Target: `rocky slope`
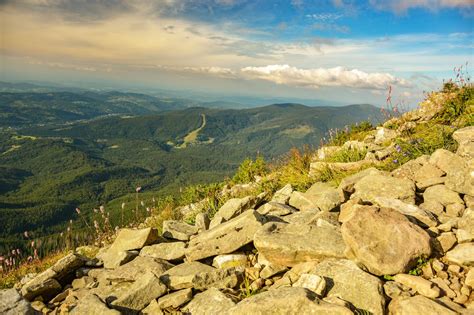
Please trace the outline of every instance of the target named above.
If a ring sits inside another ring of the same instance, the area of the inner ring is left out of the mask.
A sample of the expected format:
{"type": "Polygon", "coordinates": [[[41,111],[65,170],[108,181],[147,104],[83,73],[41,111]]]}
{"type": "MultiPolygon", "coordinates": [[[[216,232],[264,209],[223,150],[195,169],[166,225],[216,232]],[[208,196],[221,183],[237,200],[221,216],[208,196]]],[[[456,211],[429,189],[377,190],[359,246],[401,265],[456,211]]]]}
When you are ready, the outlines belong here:
{"type": "MultiPolygon", "coordinates": [[[[338,187],[322,182],[316,182],[306,191],[300,192],[287,185],[272,195],[265,193],[229,199],[210,220],[202,210],[204,202],[177,209],[187,215],[198,212],[193,225],[180,221],[164,221],[161,236],[155,228],[121,229],[112,245],[100,249],[96,257],[87,257],[87,248],[79,248],[42,273],[26,277],[13,289],[0,291],[0,314],[31,314],[38,312],[57,314],[298,314],[474,314],[474,127],[466,127],[453,132],[458,145],[456,153],[441,149],[410,161],[390,172],[371,167],[398,150],[393,141],[405,130],[430,120],[439,108],[431,103],[420,108],[386,124],[361,141],[350,141],[339,147],[324,147],[318,151],[311,166],[313,175],[323,168],[351,170],[353,174],[344,178],[338,187]],[[324,161],[332,154],[347,147],[360,147],[367,150],[366,158],[359,162],[337,163],[324,161]],[[385,128],[396,122],[397,128],[385,128]]],[[[251,184],[232,187],[227,193],[248,188],[251,184]]]]}

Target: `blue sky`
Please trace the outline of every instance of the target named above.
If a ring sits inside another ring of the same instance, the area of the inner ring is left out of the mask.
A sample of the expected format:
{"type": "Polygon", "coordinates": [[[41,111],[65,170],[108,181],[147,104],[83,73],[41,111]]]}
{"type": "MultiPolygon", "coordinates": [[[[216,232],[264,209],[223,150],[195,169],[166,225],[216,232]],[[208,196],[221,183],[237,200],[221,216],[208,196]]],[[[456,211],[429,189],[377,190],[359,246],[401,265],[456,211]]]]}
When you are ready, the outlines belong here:
{"type": "Polygon", "coordinates": [[[291,98],[324,99],[346,103],[382,103],[387,89],[391,85],[399,100],[414,104],[421,99],[423,91],[438,88],[443,80],[452,77],[453,67],[473,62],[473,27],[474,9],[472,0],[403,0],[395,1],[373,0],[362,1],[330,0],[326,1],[296,0],[285,1],[209,0],[188,1],[176,0],[18,0],[14,1],[4,0],[0,2],[1,38],[1,80],[43,80],[67,83],[89,82],[175,89],[187,89],[220,94],[274,96],[291,98]]]}

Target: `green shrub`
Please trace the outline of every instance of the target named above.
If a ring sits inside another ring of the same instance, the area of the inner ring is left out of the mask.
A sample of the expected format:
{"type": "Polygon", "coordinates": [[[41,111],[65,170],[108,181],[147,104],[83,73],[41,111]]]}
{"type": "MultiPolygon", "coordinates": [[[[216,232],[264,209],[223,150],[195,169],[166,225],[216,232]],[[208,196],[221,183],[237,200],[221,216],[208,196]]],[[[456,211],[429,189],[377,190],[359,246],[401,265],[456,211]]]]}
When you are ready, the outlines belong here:
{"type": "Polygon", "coordinates": [[[364,159],[367,153],[367,149],[358,150],[360,149],[342,149],[337,151],[333,154],[326,158],[325,161],[330,162],[341,162],[345,163],[350,162],[354,162],[359,161],[364,159]]]}
{"type": "Polygon", "coordinates": [[[255,181],[255,176],[263,176],[266,174],[267,170],[266,164],[264,159],[262,156],[258,156],[255,161],[249,158],[245,159],[239,167],[238,170],[232,179],[232,182],[236,184],[241,183],[247,183],[255,181]]]}
{"type": "Polygon", "coordinates": [[[279,186],[283,186],[289,183],[296,189],[300,191],[303,191],[310,187],[313,182],[309,174],[311,160],[315,152],[306,145],[302,150],[293,147],[283,158],[276,167],[277,181],[279,186]]]}

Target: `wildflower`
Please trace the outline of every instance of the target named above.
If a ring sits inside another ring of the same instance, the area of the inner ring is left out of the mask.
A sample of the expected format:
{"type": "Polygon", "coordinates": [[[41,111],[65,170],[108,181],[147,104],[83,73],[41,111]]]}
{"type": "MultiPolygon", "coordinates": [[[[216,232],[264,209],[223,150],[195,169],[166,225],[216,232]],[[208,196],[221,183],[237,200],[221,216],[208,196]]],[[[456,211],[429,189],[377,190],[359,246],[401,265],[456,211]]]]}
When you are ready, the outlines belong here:
{"type": "Polygon", "coordinates": [[[119,227],[117,226],[115,226],[115,231],[118,231],[119,229],[119,227]]]}
{"type": "Polygon", "coordinates": [[[398,159],[394,159],[393,162],[394,163],[398,163],[398,159]]]}
{"type": "Polygon", "coordinates": [[[27,261],[29,262],[33,261],[33,257],[30,255],[29,257],[28,255],[27,261]]]}
{"type": "Polygon", "coordinates": [[[126,204],[124,203],[122,203],[121,208],[124,209],[126,204]]]}
{"type": "Polygon", "coordinates": [[[20,249],[17,248],[16,251],[17,255],[20,255],[21,254],[20,249]]]}
{"type": "Polygon", "coordinates": [[[94,213],[98,213],[99,210],[95,208],[93,209],[94,213]]]}
{"type": "Polygon", "coordinates": [[[79,208],[76,208],[75,210],[79,215],[81,212],[79,208]]]}
{"type": "Polygon", "coordinates": [[[25,231],[24,234],[25,238],[28,238],[29,237],[28,232],[29,231],[25,231]]]}
{"type": "Polygon", "coordinates": [[[35,241],[33,239],[31,242],[31,246],[33,249],[35,245],[35,241]]]}
{"type": "Polygon", "coordinates": [[[93,221],[95,229],[98,230],[99,228],[98,222],[95,220],[94,219],[94,223],[93,221]]]}
{"type": "Polygon", "coordinates": [[[146,206],[145,205],[144,201],[142,201],[140,202],[142,207],[146,206]]]}
{"type": "Polygon", "coordinates": [[[402,147],[401,149],[400,145],[396,145],[396,147],[395,147],[397,152],[401,152],[402,151],[402,147]]]}
{"type": "Polygon", "coordinates": [[[14,249],[11,251],[12,255],[15,255],[16,253],[15,249],[14,249]]]}
{"type": "Polygon", "coordinates": [[[69,223],[71,226],[73,222],[72,218],[70,221],[69,219],[69,223]]]}
{"type": "Polygon", "coordinates": [[[148,206],[146,209],[147,212],[150,212],[150,208],[148,206]]]}
{"type": "Polygon", "coordinates": [[[5,259],[3,256],[0,256],[0,262],[3,262],[5,259]]]}
{"type": "Polygon", "coordinates": [[[71,229],[68,225],[67,230],[68,233],[69,231],[70,233],[71,229]]]}
{"type": "Polygon", "coordinates": [[[137,193],[141,191],[142,187],[140,186],[136,188],[136,191],[137,193]]]}

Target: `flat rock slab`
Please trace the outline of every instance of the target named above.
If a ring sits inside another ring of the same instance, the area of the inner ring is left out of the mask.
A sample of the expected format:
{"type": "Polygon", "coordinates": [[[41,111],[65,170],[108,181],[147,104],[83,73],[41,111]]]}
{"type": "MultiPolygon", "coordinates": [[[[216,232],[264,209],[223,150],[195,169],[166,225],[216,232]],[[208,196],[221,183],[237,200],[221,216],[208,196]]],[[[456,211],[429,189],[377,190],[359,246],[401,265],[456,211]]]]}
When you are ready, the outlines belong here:
{"type": "Polygon", "coordinates": [[[176,290],[188,288],[193,288],[199,290],[204,290],[211,287],[222,288],[233,288],[238,284],[240,277],[240,273],[233,268],[223,269],[219,269],[197,262],[187,262],[172,268],[160,276],[160,280],[167,285],[168,288],[172,290],[176,290]]]}
{"type": "Polygon", "coordinates": [[[368,311],[375,315],[383,315],[385,308],[385,301],[383,289],[383,283],[376,277],[362,270],[352,261],[344,259],[327,259],[320,263],[315,267],[311,269],[310,273],[321,276],[329,280],[332,285],[327,289],[326,296],[333,297],[337,297],[349,302],[359,309],[368,311]]]}
{"type": "Polygon", "coordinates": [[[415,185],[413,181],[405,178],[399,178],[378,174],[366,176],[359,180],[354,186],[355,193],[350,198],[359,198],[363,201],[368,202],[375,202],[376,197],[383,197],[397,199],[409,204],[415,204],[415,185]]]}
{"type": "Polygon", "coordinates": [[[31,315],[35,314],[35,313],[29,302],[23,299],[17,290],[13,288],[9,289],[0,290],[0,314],[11,315],[23,314],[27,315],[31,315]]]}
{"type": "Polygon", "coordinates": [[[445,207],[451,204],[463,204],[463,200],[460,197],[458,193],[451,190],[444,185],[436,185],[427,188],[423,194],[423,198],[425,202],[437,202],[441,204],[445,207]]]}
{"type": "Polygon", "coordinates": [[[163,273],[174,266],[174,265],[164,260],[157,259],[150,257],[145,257],[139,256],[132,261],[113,270],[108,270],[99,276],[99,282],[105,281],[120,282],[127,282],[134,281],[142,275],[148,271],[152,272],[156,275],[159,275],[163,273]]]}
{"type": "Polygon", "coordinates": [[[177,308],[191,300],[193,296],[192,289],[190,288],[174,292],[164,296],[158,299],[158,306],[162,309],[168,308],[172,308],[177,309],[177,308]]]}
{"type": "Polygon", "coordinates": [[[188,313],[194,315],[223,314],[235,304],[231,299],[217,289],[215,288],[211,288],[198,294],[185,306],[184,310],[186,314],[188,313]]]}
{"type": "Polygon", "coordinates": [[[399,298],[392,300],[389,306],[389,311],[391,315],[410,315],[419,314],[442,315],[454,315],[458,313],[455,312],[430,299],[420,295],[415,296],[406,298],[399,298]]]}
{"type": "Polygon", "coordinates": [[[335,208],[341,204],[342,200],[342,191],[326,183],[319,182],[314,184],[304,193],[299,192],[295,191],[292,193],[289,201],[289,205],[301,211],[329,211],[335,208]]]}
{"type": "Polygon", "coordinates": [[[70,314],[75,315],[81,315],[85,314],[96,315],[120,315],[121,313],[116,310],[109,309],[104,302],[101,301],[100,298],[93,294],[88,294],[79,300],[78,304],[70,311],[70,314]]]}
{"type": "Polygon", "coordinates": [[[119,251],[136,250],[140,249],[145,246],[152,244],[159,240],[159,235],[157,230],[152,228],[138,229],[133,229],[125,228],[120,230],[115,240],[111,246],[110,250],[118,252],[119,251]]]}
{"type": "Polygon", "coordinates": [[[252,196],[248,196],[243,198],[232,198],[225,202],[215,215],[213,219],[210,224],[210,228],[214,228],[214,227],[235,217],[247,210],[254,207],[256,205],[257,199],[252,196]]]}
{"type": "Polygon", "coordinates": [[[180,260],[184,259],[185,254],[185,250],[186,244],[183,242],[171,242],[169,243],[162,243],[143,247],[140,252],[140,256],[152,257],[155,258],[173,261],[176,260],[180,260]]]}
{"type": "Polygon", "coordinates": [[[444,149],[438,149],[430,156],[430,162],[436,166],[447,174],[445,184],[448,188],[459,193],[474,196],[474,171],[473,173],[474,164],[470,158],[463,158],[460,156],[444,149]]]}
{"type": "Polygon", "coordinates": [[[198,234],[199,229],[196,227],[191,225],[184,222],[172,220],[167,220],[163,222],[163,236],[169,239],[174,239],[184,241],[188,241],[192,235],[198,234]]]}
{"type": "Polygon", "coordinates": [[[425,228],[430,227],[436,226],[438,223],[438,221],[434,215],[430,212],[426,210],[420,208],[415,205],[405,203],[397,199],[382,197],[375,197],[375,203],[382,207],[394,209],[403,214],[411,221],[425,228]]]}
{"type": "Polygon", "coordinates": [[[451,250],[447,252],[445,256],[446,260],[451,263],[463,266],[474,266],[474,243],[470,242],[471,243],[466,243],[457,245],[451,250]]]}
{"type": "Polygon", "coordinates": [[[153,300],[163,295],[167,292],[167,288],[153,272],[148,271],[142,275],[125,291],[120,295],[111,304],[114,308],[122,312],[138,312],[144,308],[153,300]]]}
{"type": "Polygon", "coordinates": [[[415,264],[417,259],[422,256],[429,257],[431,253],[430,238],[428,234],[420,227],[412,223],[403,215],[395,210],[387,208],[380,208],[373,206],[358,206],[354,211],[350,219],[342,224],[342,234],[344,241],[350,250],[348,254],[355,256],[356,260],[363,264],[371,273],[380,276],[407,272],[415,264]]]}
{"type": "Polygon", "coordinates": [[[248,210],[237,217],[215,227],[198,235],[190,241],[187,249],[186,250],[186,258],[190,261],[198,260],[213,256],[232,253],[241,247],[252,242],[256,231],[265,223],[266,218],[254,210],[248,210]]]}
{"type": "Polygon", "coordinates": [[[281,216],[285,216],[296,212],[298,211],[294,208],[290,206],[281,203],[273,202],[269,202],[257,208],[257,212],[258,212],[263,215],[281,216]]]}
{"type": "Polygon", "coordinates": [[[58,281],[55,278],[57,274],[50,268],[39,274],[22,286],[21,293],[24,298],[30,301],[39,296],[43,297],[43,300],[47,301],[57,295],[61,291],[62,287],[58,281]]]}
{"type": "Polygon", "coordinates": [[[345,245],[340,232],[337,228],[329,227],[320,227],[312,225],[292,224],[270,222],[265,225],[255,234],[254,243],[259,252],[270,262],[277,265],[288,266],[293,266],[299,263],[307,261],[316,261],[331,257],[344,258],[344,253],[345,245]]]}
{"type": "Polygon", "coordinates": [[[314,292],[304,288],[298,287],[283,287],[276,290],[272,290],[257,294],[243,300],[233,307],[228,310],[225,314],[232,315],[265,314],[296,314],[324,314],[345,315],[353,314],[348,308],[341,306],[325,302],[319,299],[314,292]]]}

